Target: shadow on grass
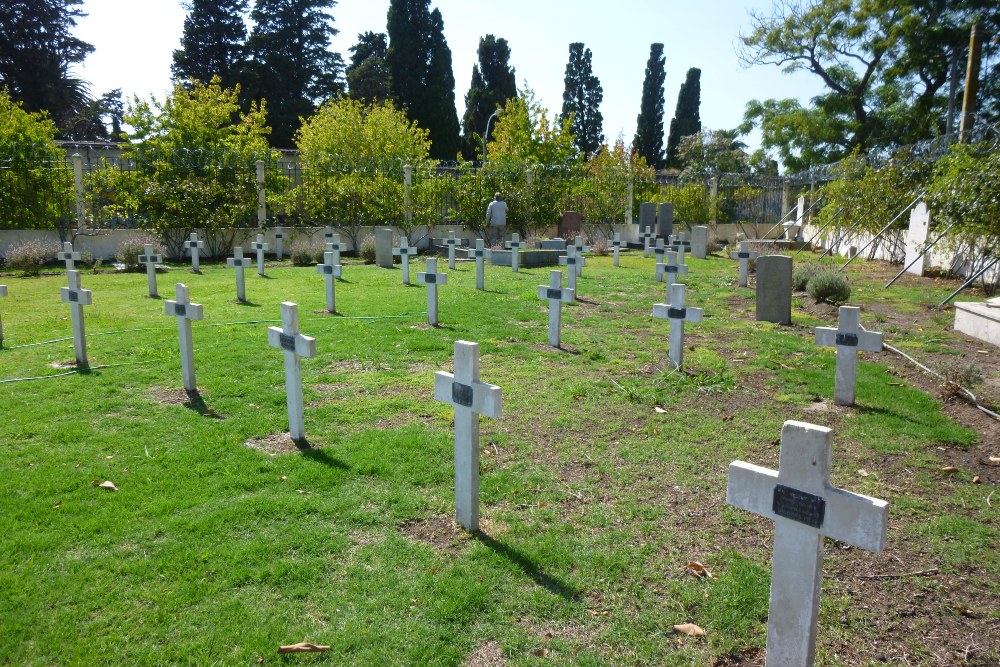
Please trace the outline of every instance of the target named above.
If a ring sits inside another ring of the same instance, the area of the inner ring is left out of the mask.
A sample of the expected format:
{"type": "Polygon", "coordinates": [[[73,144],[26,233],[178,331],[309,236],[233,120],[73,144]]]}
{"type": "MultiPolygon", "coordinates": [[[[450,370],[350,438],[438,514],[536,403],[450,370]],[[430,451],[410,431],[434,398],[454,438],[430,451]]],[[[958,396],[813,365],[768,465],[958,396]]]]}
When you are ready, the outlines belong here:
{"type": "Polygon", "coordinates": [[[240,300],[238,299],[231,302],[237,305],[242,306],[257,308],[262,307],[261,304],[256,303],[248,300],[240,300]]]}
{"type": "Polygon", "coordinates": [[[349,465],[337,458],[332,456],[324,450],[319,448],[314,448],[307,439],[304,439],[293,442],[302,455],[304,457],[332,468],[336,468],[340,470],[347,471],[351,469],[349,465]]]}
{"type": "Polygon", "coordinates": [[[214,419],[221,420],[226,418],[213,409],[208,407],[197,389],[192,391],[187,391],[188,400],[182,405],[195,411],[202,416],[214,419]]]}
{"type": "Polygon", "coordinates": [[[499,555],[518,567],[528,576],[538,584],[550,592],[567,600],[578,601],[582,593],[558,578],[544,572],[535,561],[515,548],[503,543],[483,532],[479,531],[473,534],[473,538],[486,546],[499,555]]]}
{"type": "Polygon", "coordinates": [[[601,305],[601,303],[587,299],[577,297],[576,302],[585,304],[590,305],[601,305]]]}

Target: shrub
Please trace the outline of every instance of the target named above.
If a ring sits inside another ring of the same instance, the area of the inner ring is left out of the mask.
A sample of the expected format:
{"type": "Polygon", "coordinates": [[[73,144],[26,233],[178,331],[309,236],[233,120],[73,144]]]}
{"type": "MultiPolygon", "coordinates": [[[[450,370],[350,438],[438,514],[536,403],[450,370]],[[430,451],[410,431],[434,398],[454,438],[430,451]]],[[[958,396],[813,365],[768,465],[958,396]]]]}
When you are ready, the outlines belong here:
{"type": "Polygon", "coordinates": [[[375,242],[373,236],[367,236],[360,240],[359,255],[362,260],[365,264],[373,264],[376,260],[376,255],[375,242]]]}
{"type": "Polygon", "coordinates": [[[60,250],[59,246],[55,244],[36,241],[24,241],[12,245],[7,249],[6,264],[7,269],[19,270],[25,275],[37,276],[45,265],[54,259],[56,255],[60,250]]]}
{"type": "Polygon", "coordinates": [[[322,262],[326,243],[322,240],[314,240],[307,238],[299,238],[291,244],[290,256],[293,264],[297,266],[307,266],[313,264],[322,262]]]}
{"type": "Polygon", "coordinates": [[[820,264],[813,262],[800,265],[793,273],[792,282],[792,288],[796,291],[805,291],[811,278],[823,271],[820,264]]]}
{"type": "Polygon", "coordinates": [[[119,245],[115,255],[116,262],[122,265],[125,271],[136,271],[145,270],[145,268],[138,260],[139,255],[143,255],[145,251],[144,244],[151,244],[153,247],[153,252],[157,254],[164,254],[164,247],[156,238],[142,234],[137,234],[124,238],[119,245]]]}
{"type": "Polygon", "coordinates": [[[591,253],[596,256],[605,256],[609,254],[609,246],[607,240],[601,239],[591,245],[591,253]]]}
{"type": "Polygon", "coordinates": [[[818,302],[825,301],[835,305],[845,302],[850,298],[851,288],[846,279],[838,273],[827,271],[818,273],[808,280],[806,291],[818,302]]]}

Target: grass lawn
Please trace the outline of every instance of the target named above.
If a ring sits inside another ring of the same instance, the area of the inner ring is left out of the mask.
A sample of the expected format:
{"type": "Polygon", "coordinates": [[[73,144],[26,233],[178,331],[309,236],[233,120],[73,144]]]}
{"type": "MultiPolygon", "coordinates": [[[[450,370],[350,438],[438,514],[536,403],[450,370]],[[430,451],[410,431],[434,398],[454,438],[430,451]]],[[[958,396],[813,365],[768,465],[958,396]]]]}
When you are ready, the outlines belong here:
{"type": "MultiPolygon", "coordinates": [[[[862,355],[855,408],[833,406],[834,351],[814,345],[811,327],[837,320],[796,296],[792,327],[754,322],[753,290],[736,287],[736,262],[717,256],[689,262],[687,305],[705,308],[705,321],[686,326],[685,374],[667,370],[668,325],[651,317],[653,303],[664,302],[665,286],[653,281],[653,261],[631,251],[616,269],[608,256],[588,258],[575,304],[563,306],[562,351],[547,347],[547,308],[535,295],[551,269],[488,268],[485,291],[475,291],[474,263],[459,263],[439,292],[440,328],[426,325],[426,290],[401,284],[401,272],[344,261],[344,280],[337,283],[338,316],[325,314],[323,280],[313,269],[275,263],[263,279],[248,269],[245,305],[236,303],[233,270],[207,263],[199,276],[178,265],[159,275],[159,294],[173,299],[174,282],[185,282],[206,316],[193,327],[199,395],[182,392],[176,324],[147,293],[145,274],[82,273],[82,287],[93,290],[93,305],[85,307],[91,369],[75,372],[68,306],[58,300],[66,276],[2,277],[10,296],[0,301],[5,339],[0,359],[0,665],[165,664],[720,665],[763,663],[773,524],[725,504],[727,465],[737,459],[776,468],[781,423],[793,418],[834,428],[834,485],[891,502],[888,550],[874,555],[827,540],[818,647],[818,665],[995,664],[1000,658],[1000,560],[995,468],[973,484],[974,462],[1000,454],[980,433],[953,420],[911,367],[889,352],[862,355]],[[481,380],[503,387],[503,419],[482,419],[482,532],[472,537],[453,526],[452,408],[433,399],[433,371],[451,370],[454,340],[481,344],[481,380]],[[309,448],[296,449],[279,436],[287,429],[282,353],[268,346],[266,328],[279,322],[281,301],[298,302],[302,333],[317,337],[318,357],[302,361],[309,448]],[[329,653],[278,657],[277,646],[304,641],[332,646],[329,653]],[[672,630],[681,622],[701,625],[707,636],[693,639],[672,630]],[[714,576],[696,577],[688,562],[700,561],[714,576]]],[[[859,261],[851,304],[862,306],[862,324],[915,357],[955,349],[950,315],[927,309],[954,289],[951,281],[909,279],[891,291],[880,287],[894,270],[859,261]],[[915,313],[919,326],[894,322],[895,312],[915,313]]]]}

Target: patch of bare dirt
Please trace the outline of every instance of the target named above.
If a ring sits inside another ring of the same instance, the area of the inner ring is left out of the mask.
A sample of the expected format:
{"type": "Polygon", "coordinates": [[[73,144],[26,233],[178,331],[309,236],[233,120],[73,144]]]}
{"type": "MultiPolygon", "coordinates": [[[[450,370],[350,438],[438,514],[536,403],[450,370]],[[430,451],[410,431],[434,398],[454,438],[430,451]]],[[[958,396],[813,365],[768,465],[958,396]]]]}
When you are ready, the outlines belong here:
{"type": "Polygon", "coordinates": [[[300,451],[298,447],[287,432],[274,434],[259,438],[248,440],[245,445],[269,455],[274,456],[300,451]]]}
{"type": "Polygon", "coordinates": [[[456,524],[454,517],[449,515],[438,515],[424,520],[403,522],[399,529],[402,534],[412,540],[432,546],[452,556],[457,556],[472,539],[472,535],[456,524]]]}
{"type": "Polygon", "coordinates": [[[186,390],[180,389],[152,388],[151,393],[156,402],[165,405],[182,405],[190,401],[189,396],[186,390]]]}
{"type": "Polygon", "coordinates": [[[462,667],[506,667],[508,663],[502,648],[496,641],[491,640],[477,646],[465,659],[461,664],[462,667]]]}
{"type": "Polygon", "coordinates": [[[77,364],[75,360],[73,361],[54,361],[47,364],[52,368],[58,370],[69,370],[77,368],[77,364]]]}

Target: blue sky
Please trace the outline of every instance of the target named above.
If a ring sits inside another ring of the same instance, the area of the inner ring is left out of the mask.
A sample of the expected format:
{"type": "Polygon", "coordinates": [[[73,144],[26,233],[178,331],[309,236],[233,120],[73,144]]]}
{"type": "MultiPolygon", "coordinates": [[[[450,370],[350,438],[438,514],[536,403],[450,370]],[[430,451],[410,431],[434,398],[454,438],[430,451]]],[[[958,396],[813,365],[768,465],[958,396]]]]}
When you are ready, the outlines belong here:
{"type": "MultiPolygon", "coordinates": [[[[741,68],[736,51],[739,33],[750,28],[749,10],[768,11],[772,0],[704,0],[700,2],[677,0],[492,0],[431,0],[443,15],[446,39],[452,51],[458,113],[461,118],[480,36],[490,33],[508,40],[519,87],[527,83],[545,106],[555,113],[561,109],[564,73],[570,42],[582,41],[593,52],[593,68],[604,89],[603,111],[605,136],[612,142],[621,130],[629,142],[634,134],[646,62],[652,42],[663,42],[666,59],[665,129],[673,115],[678,89],[690,67],[702,68],[701,116],[704,127],[727,130],[740,123],[746,102],[751,99],[793,97],[805,101],[822,91],[817,79],[804,73],[785,74],[775,67],[741,68]]],[[[80,20],[74,33],[97,48],[77,70],[90,83],[95,96],[120,86],[127,95],[162,96],[169,88],[172,51],[178,47],[186,13],[179,0],[83,0],[82,9],[90,15],[80,20]]],[[[332,47],[346,58],[359,33],[369,30],[384,33],[389,0],[340,0],[332,13],[335,26],[340,32],[332,47]]],[[[752,134],[747,143],[755,149],[760,139],[752,134]]]]}

